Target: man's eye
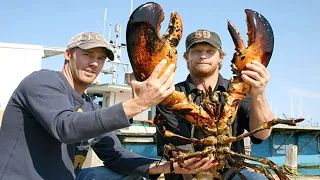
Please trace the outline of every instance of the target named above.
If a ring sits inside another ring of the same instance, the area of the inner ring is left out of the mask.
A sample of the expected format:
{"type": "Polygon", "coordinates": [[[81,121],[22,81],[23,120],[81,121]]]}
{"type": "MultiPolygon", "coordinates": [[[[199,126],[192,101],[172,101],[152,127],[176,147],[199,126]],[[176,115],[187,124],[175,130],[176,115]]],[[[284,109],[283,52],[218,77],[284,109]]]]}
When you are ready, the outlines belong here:
{"type": "Polygon", "coordinates": [[[209,51],[207,52],[212,54],[216,52],[216,50],[207,50],[209,51]]]}

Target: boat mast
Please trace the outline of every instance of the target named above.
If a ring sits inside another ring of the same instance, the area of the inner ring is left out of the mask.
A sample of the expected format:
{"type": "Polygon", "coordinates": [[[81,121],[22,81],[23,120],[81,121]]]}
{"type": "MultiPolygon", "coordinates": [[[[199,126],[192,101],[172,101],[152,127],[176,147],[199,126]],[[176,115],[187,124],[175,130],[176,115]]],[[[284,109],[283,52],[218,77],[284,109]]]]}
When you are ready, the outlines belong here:
{"type": "MultiPolygon", "coordinates": [[[[121,26],[120,24],[116,24],[115,27],[115,41],[112,41],[111,39],[112,23],[110,23],[108,37],[109,44],[114,54],[114,60],[112,61],[107,61],[111,63],[112,67],[103,68],[101,72],[104,74],[112,74],[112,79],[111,83],[113,84],[117,84],[117,75],[118,77],[117,71],[118,67],[120,64],[122,65],[125,72],[126,73],[128,72],[129,68],[129,62],[121,62],[121,52],[122,48],[126,48],[126,44],[122,43],[120,43],[121,41],[121,26]]],[[[107,11],[107,8],[105,8],[104,25],[104,32],[105,31],[105,27],[107,11]]],[[[105,32],[102,33],[105,37],[105,32]]]]}

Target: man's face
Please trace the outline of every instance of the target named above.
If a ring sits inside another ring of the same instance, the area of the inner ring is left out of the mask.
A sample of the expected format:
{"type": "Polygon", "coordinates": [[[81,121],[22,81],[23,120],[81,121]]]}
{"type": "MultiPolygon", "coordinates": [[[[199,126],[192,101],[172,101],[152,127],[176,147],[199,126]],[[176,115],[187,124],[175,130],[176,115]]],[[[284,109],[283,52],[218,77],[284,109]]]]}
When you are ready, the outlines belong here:
{"type": "Polygon", "coordinates": [[[219,70],[219,65],[222,60],[219,53],[218,49],[207,43],[197,43],[190,48],[186,58],[186,60],[188,63],[190,74],[200,77],[207,77],[211,75],[215,72],[219,70]]]}
{"type": "Polygon", "coordinates": [[[69,67],[71,71],[74,81],[74,83],[76,83],[80,85],[86,85],[86,86],[92,83],[98,75],[103,67],[107,56],[105,48],[97,47],[99,48],[94,48],[86,50],[78,48],[76,48],[70,51],[69,60],[69,67]]]}

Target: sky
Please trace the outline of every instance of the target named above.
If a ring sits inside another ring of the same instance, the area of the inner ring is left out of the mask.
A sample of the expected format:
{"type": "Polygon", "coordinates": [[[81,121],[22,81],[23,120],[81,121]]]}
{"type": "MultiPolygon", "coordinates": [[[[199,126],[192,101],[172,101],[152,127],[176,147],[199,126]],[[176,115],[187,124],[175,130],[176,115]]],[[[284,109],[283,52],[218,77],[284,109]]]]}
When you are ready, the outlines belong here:
{"type": "MultiPolygon", "coordinates": [[[[162,23],[160,34],[164,33],[168,25],[168,20],[172,11],[178,12],[182,18],[183,26],[183,36],[177,48],[178,52],[178,61],[175,82],[184,81],[188,73],[183,55],[185,48],[185,39],[188,34],[199,29],[207,29],[218,33],[222,41],[222,48],[227,54],[223,61],[221,73],[227,80],[232,76],[230,64],[235,48],[227,27],[227,18],[239,29],[243,39],[247,41],[247,30],[244,9],[250,9],[255,10],[266,17],[273,29],[275,42],[273,55],[267,68],[271,76],[266,89],[266,97],[272,110],[276,117],[284,118],[283,113],[289,119],[292,113],[294,117],[298,117],[300,113],[306,120],[300,126],[320,126],[320,115],[319,111],[320,91],[319,59],[318,48],[320,37],[318,33],[320,26],[319,14],[320,8],[320,1],[316,0],[303,1],[299,0],[281,0],[258,1],[250,0],[236,1],[226,0],[222,1],[208,0],[193,1],[189,0],[181,0],[163,1],[153,1],[160,4],[164,11],[165,19],[162,23]],[[291,110],[291,97],[292,98],[292,112],[291,110]]],[[[1,2],[2,8],[0,15],[0,42],[40,45],[65,48],[72,36],[83,31],[93,31],[104,34],[108,40],[109,28],[111,22],[111,40],[115,40],[115,25],[119,23],[121,27],[120,42],[125,43],[126,26],[131,12],[131,0],[94,0],[90,1],[74,0],[63,1],[59,0],[50,1],[30,0],[26,1],[20,0],[11,0],[1,2]],[[105,8],[107,8],[106,20],[104,22],[105,8]]],[[[42,65],[43,69],[61,70],[64,61],[63,55],[43,59],[42,65]]],[[[124,82],[124,67],[119,64],[117,80],[120,84],[124,82]]],[[[148,1],[142,0],[133,0],[132,6],[133,10],[148,1]]],[[[101,83],[111,83],[111,76],[100,74],[101,83]]],[[[126,50],[124,47],[121,54],[121,62],[129,62],[126,50]]],[[[106,62],[105,68],[110,67],[111,63],[106,62]]]]}

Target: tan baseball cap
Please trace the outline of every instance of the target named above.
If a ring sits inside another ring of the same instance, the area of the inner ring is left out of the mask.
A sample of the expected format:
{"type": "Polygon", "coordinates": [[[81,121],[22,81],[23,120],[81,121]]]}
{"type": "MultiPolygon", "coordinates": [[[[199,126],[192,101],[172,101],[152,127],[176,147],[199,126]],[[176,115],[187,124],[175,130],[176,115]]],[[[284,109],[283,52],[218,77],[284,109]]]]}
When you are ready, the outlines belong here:
{"type": "Polygon", "coordinates": [[[95,32],[82,32],[72,37],[67,47],[67,49],[71,49],[77,47],[81,48],[82,49],[90,49],[98,47],[101,47],[106,48],[107,52],[107,56],[110,61],[114,60],[114,54],[108,43],[104,37],[100,34],[95,32]]]}

